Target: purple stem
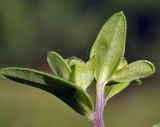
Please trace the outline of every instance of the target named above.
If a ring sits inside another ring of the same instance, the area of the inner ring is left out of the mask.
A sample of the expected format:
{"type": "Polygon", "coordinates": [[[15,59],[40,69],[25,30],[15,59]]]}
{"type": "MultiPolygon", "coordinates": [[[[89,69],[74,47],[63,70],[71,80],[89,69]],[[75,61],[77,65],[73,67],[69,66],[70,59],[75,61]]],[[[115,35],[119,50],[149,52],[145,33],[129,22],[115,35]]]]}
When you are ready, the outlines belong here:
{"type": "Polygon", "coordinates": [[[98,86],[97,89],[96,104],[95,110],[93,116],[93,126],[96,127],[105,127],[104,121],[103,118],[103,113],[106,102],[104,98],[104,89],[105,85],[103,84],[102,84],[98,86]]]}

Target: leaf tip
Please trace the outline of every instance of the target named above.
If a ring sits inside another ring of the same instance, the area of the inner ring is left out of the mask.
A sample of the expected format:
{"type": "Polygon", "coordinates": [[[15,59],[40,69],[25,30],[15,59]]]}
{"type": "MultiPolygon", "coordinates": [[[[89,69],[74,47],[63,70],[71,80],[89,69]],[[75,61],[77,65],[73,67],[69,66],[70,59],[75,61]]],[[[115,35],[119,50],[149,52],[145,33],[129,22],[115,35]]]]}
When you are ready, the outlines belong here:
{"type": "Polygon", "coordinates": [[[152,62],[145,60],[143,61],[148,64],[150,66],[151,70],[151,74],[149,75],[153,75],[156,71],[154,64],[152,62]]]}
{"type": "MultiPolygon", "coordinates": [[[[114,14],[114,16],[118,18],[120,21],[120,22],[124,23],[124,28],[127,29],[127,22],[126,17],[123,11],[121,9],[121,11],[114,14]]],[[[126,36],[126,35],[125,34],[125,36],[126,36]]]]}
{"type": "Polygon", "coordinates": [[[47,56],[50,56],[51,54],[55,54],[53,55],[58,54],[54,51],[47,51],[47,56]]]}
{"type": "Polygon", "coordinates": [[[125,15],[123,11],[123,10],[120,11],[115,14],[123,17],[125,17],[125,15]]]}
{"type": "Polygon", "coordinates": [[[6,79],[6,76],[5,75],[9,69],[13,68],[15,67],[8,67],[4,68],[1,68],[0,71],[0,78],[6,79]]]}
{"type": "Polygon", "coordinates": [[[124,15],[124,13],[122,9],[119,13],[122,13],[120,14],[124,15]]]}

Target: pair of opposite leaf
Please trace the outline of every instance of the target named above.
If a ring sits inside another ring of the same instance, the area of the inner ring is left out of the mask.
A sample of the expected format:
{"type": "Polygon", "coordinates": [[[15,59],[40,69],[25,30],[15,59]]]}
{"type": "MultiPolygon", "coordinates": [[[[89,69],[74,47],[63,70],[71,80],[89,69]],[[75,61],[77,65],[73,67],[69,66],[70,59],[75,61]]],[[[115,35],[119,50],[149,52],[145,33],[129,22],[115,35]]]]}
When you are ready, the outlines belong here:
{"type": "Polygon", "coordinates": [[[47,59],[50,66],[54,74],[53,75],[46,73],[33,70],[32,69],[18,68],[10,67],[12,68],[4,68],[0,70],[0,73],[2,77],[19,82],[25,84],[37,87],[53,94],[67,104],[73,109],[77,112],[82,115],[86,115],[94,111],[93,101],[92,101],[90,96],[87,93],[86,89],[92,82],[95,79],[97,83],[97,88],[101,85],[105,85],[105,95],[106,101],[116,94],[125,89],[133,80],[139,81],[140,78],[144,78],[152,75],[155,71],[153,64],[151,62],[144,60],[140,60],[134,63],[128,64],[124,57],[125,46],[126,32],[126,20],[123,12],[119,12],[115,14],[105,23],[91,49],[90,54],[90,59],[86,63],[80,59],[75,57],[72,57],[68,59],[64,60],[60,55],[55,52],[49,52],[47,59]]]}

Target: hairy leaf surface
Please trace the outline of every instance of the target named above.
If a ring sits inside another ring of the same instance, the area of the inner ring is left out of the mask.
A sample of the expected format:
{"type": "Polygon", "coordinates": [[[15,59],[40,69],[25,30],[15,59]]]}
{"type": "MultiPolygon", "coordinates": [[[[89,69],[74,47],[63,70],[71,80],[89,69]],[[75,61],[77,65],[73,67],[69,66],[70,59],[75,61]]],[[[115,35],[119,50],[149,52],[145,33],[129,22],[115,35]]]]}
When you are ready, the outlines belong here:
{"type": "Polygon", "coordinates": [[[47,60],[49,65],[54,73],[55,74],[58,76],[67,80],[71,77],[70,76],[71,71],[66,62],[60,55],[53,51],[49,52],[48,53],[47,60]]]}
{"type": "Polygon", "coordinates": [[[118,83],[111,85],[106,85],[105,88],[105,92],[106,100],[108,100],[114,96],[115,95],[119,93],[126,88],[127,88],[130,83],[128,82],[124,82],[122,83],[118,83]]]}
{"type": "Polygon", "coordinates": [[[130,64],[119,70],[113,75],[112,80],[119,82],[125,82],[132,81],[138,79],[147,77],[152,75],[155,71],[155,69],[152,63],[148,61],[144,60],[140,60],[135,62],[134,62],[130,64]]]}
{"type": "Polygon", "coordinates": [[[124,54],[125,49],[126,31],[126,20],[124,15],[123,12],[119,12],[119,13],[114,14],[104,25],[101,30],[95,42],[92,47],[91,51],[90,56],[91,57],[95,55],[96,59],[96,79],[100,80],[100,82],[104,82],[109,79],[114,72],[118,66],[124,54]]]}
{"type": "Polygon", "coordinates": [[[68,82],[64,80],[53,76],[49,74],[37,71],[31,69],[21,68],[5,68],[0,70],[0,75],[5,78],[21,83],[39,88],[48,92],[54,95],[70,106],[74,110],[82,115],[84,115],[92,111],[93,111],[93,105],[91,100],[87,93],[85,93],[84,89],[83,91],[80,87],[76,86],[70,82],[68,82]]]}
{"type": "Polygon", "coordinates": [[[94,78],[95,62],[95,57],[93,57],[86,63],[84,63],[80,62],[82,63],[77,63],[75,67],[75,81],[76,85],[80,86],[81,87],[85,90],[86,90],[86,88],[90,85],[94,78]]]}

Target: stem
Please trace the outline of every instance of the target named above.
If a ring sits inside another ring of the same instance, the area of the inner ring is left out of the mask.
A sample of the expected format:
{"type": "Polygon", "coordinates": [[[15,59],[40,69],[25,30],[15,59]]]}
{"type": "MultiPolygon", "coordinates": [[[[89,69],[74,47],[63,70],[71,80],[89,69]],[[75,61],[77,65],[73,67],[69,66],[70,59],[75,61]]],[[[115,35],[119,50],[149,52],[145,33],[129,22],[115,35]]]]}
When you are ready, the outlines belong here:
{"type": "Polygon", "coordinates": [[[103,118],[103,114],[104,108],[106,103],[104,97],[104,90],[105,84],[104,83],[100,85],[96,85],[98,86],[97,89],[96,104],[95,110],[93,116],[93,121],[92,119],[93,125],[95,127],[105,127],[105,126],[103,118]]]}

